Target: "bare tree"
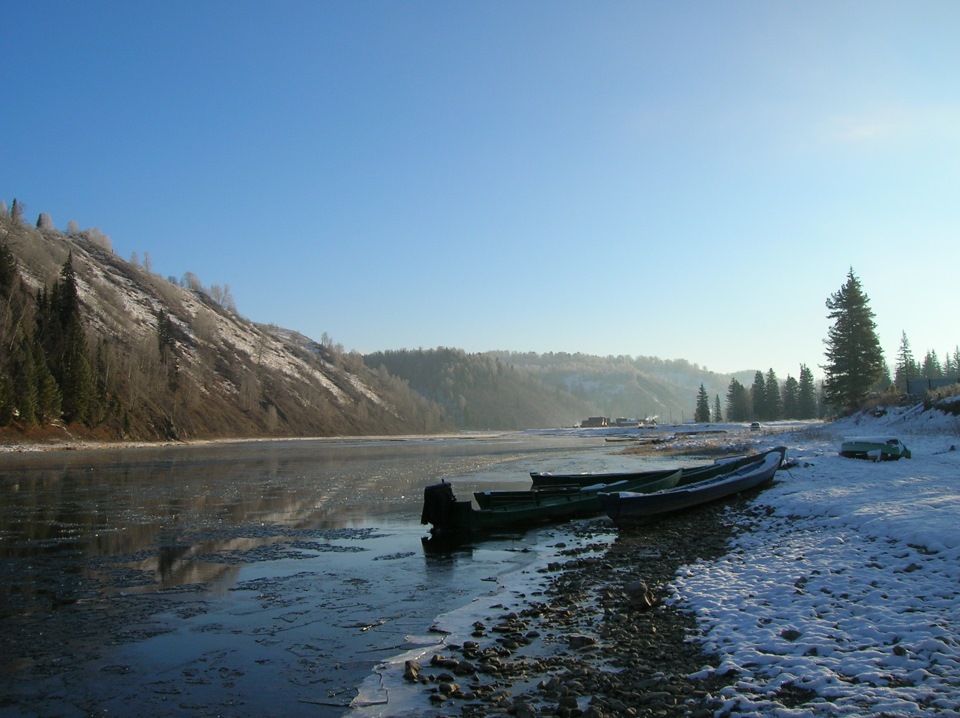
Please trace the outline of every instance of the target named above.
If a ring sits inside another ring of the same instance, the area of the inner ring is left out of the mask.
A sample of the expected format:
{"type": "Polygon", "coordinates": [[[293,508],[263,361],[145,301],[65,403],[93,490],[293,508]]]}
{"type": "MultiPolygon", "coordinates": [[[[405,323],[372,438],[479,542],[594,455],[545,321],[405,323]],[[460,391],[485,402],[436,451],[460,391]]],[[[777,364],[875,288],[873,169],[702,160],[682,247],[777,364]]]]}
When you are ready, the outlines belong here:
{"type": "Polygon", "coordinates": [[[203,287],[199,278],[193,272],[186,272],[183,276],[182,282],[185,287],[194,291],[203,291],[203,287]]]}
{"type": "Polygon", "coordinates": [[[55,230],[54,224],[50,214],[46,213],[40,213],[38,217],[36,225],[38,229],[45,230],[55,230]]]}
{"type": "Polygon", "coordinates": [[[109,236],[102,231],[98,226],[86,231],[86,233],[88,240],[100,247],[112,253],[112,242],[109,236]]]}
{"type": "Polygon", "coordinates": [[[230,311],[235,313],[236,309],[229,285],[223,285],[213,284],[210,289],[210,295],[213,300],[222,307],[230,311]]]}

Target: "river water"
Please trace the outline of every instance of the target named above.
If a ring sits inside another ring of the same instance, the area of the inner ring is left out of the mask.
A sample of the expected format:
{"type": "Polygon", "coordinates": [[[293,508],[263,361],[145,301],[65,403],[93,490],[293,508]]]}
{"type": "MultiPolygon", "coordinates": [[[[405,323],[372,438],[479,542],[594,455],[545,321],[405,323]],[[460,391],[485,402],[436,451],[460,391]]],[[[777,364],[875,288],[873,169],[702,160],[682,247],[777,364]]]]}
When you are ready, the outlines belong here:
{"type": "Polygon", "coordinates": [[[536,530],[474,542],[451,551],[435,552],[421,541],[429,532],[419,522],[424,486],[446,478],[462,498],[474,490],[529,487],[529,470],[614,470],[639,464],[637,458],[620,456],[600,439],[559,432],[429,438],[279,441],[96,450],[0,454],[0,677],[0,716],[168,715],[341,716],[377,664],[414,646],[440,616],[467,605],[503,577],[533,563],[557,533],[536,530]]]}

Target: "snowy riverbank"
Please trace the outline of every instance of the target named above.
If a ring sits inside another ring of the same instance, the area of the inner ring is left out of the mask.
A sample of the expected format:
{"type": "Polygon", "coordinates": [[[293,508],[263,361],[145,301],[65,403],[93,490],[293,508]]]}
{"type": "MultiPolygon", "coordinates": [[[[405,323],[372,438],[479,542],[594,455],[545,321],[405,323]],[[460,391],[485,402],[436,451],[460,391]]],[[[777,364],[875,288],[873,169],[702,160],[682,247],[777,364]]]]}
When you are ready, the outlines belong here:
{"type": "Polygon", "coordinates": [[[682,569],[672,586],[671,603],[695,611],[705,652],[719,655],[720,666],[702,673],[737,673],[737,683],[724,690],[726,715],[761,714],[783,716],[863,715],[956,716],[960,711],[960,457],[957,417],[917,407],[880,416],[845,420],[783,437],[799,464],[753,502],[767,516],[741,528],[726,557],[682,569]],[[844,435],[884,432],[898,436],[912,449],[914,459],[878,463],[842,458],[836,452],[844,435]],[[772,698],[779,687],[790,684],[808,700],[789,709],[772,698]]]}
{"type": "MultiPolygon", "coordinates": [[[[530,623],[561,660],[525,659],[523,646],[509,656],[522,669],[522,682],[498,681],[513,697],[490,706],[471,702],[427,707],[426,698],[439,684],[401,689],[399,664],[384,668],[394,681],[390,703],[359,712],[385,716],[418,704],[407,691],[419,693],[421,714],[486,715],[509,708],[518,715],[564,715],[564,701],[589,715],[684,715],[808,717],[821,716],[936,716],[960,714],[960,533],[956,523],[960,508],[960,422],[955,416],[917,407],[831,423],[775,424],[758,432],[731,431],[684,433],[665,450],[707,454],[785,444],[796,465],[779,473],[777,483],[747,500],[719,505],[724,522],[711,524],[709,515],[666,521],[648,535],[595,534],[596,559],[571,562],[552,582],[559,590],[539,592],[531,607],[548,595],[562,606],[576,597],[578,607],[570,621],[530,623]],[[888,434],[899,436],[913,452],[913,459],[879,463],[843,458],[837,452],[845,435],[888,434]],[[623,590],[635,576],[650,581],[653,561],[666,563],[676,554],[673,570],[651,586],[660,592],[664,604],[648,612],[632,610],[623,590]],[[700,668],[678,677],[682,662],[675,657],[692,645],[702,649],[700,668]],[[598,638],[589,651],[569,651],[569,637],[583,634],[598,638]],[[723,524],[734,527],[724,549],[704,551],[704,538],[723,538],[723,524]],[[620,660],[626,648],[642,660],[620,660]]],[[[524,596],[525,591],[507,584],[500,595],[524,596]]],[[[530,655],[549,653],[549,646],[540,645],[530,655]]],[[[643,449],[658,454],[663,446],[643,449]]]]}

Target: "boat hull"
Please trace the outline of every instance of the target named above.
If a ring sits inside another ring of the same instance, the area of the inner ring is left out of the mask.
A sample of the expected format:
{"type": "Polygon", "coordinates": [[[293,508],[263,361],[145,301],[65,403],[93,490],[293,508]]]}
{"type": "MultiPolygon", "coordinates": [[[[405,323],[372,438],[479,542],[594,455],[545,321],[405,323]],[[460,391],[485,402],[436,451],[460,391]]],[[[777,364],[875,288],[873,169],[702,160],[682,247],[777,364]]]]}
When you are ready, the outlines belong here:
{"type": "MultiPolygon", "coordinates": [[[[572,473],[566,474],[543,472],[531,472],[534,489],[544,490],[548,488],[583,487],[599,484],[610,484],[617,481],[636,480],[660,474],[671,473],[677,469],[631,472],[572,473]]],[[[739,467],[755,460],[756,456],[745,456],[741,455],[717,460],[713,463],[694,467],[682,467],[681,485],[710,478],[739,467]]]]}
{"type": "Polygon", "coordinates": [[[421,524],[431,524],[431,534],[436,537],[445,537],[527,527],[538,524],[564,521],[574,518],[601,514],[602,508],[599,497],[602,491],[621,490],[637,492],[650,492],[675,487],[683,474],[679,469],[668,472],[657,472],[656,476],[596,485],[579,489],[475,492],[474,498],[480,508],[475,508],[471,500],[457,500],[449,483],[444,482],[425,487],[421,524]]]}
{"type": "Polygon", "coordinates": [[[911,451],[895,437],[853,437],[844,440],[841,445],[840,454],[845,457],[852,458],[867,459],[876,461],[887,460],[897,460],[901,458],[911,458],[911,451]]]}
{"type": "Polygon", "coordinates": [[[649,494],[640,494],[629,492],[602,493],[599,498],[604,511],[618,524],[648,521],[666,514],[714,501],[757,488],[771,481],[784,460],[785,448],[779,447],[770,451],[732,463],[725,472],[709,477],[686,481],[682,477],[677,487],[649,494]]]}

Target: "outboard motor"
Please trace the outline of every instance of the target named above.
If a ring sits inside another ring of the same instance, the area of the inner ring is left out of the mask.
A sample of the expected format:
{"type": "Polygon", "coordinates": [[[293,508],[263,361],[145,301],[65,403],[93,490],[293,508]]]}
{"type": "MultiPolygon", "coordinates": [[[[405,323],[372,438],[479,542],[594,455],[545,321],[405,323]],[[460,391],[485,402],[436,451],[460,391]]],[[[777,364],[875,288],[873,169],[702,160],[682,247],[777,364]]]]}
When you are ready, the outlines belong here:
{"type": "Polygon", "coordinates": [[[433,531],[443,531],[448,528],[453,520],[455,499],[452,487],[449,483],[443,482],[428,486],[424,490],[424,501],[421,519],[421,524],[433,524],[433,531]]]}

